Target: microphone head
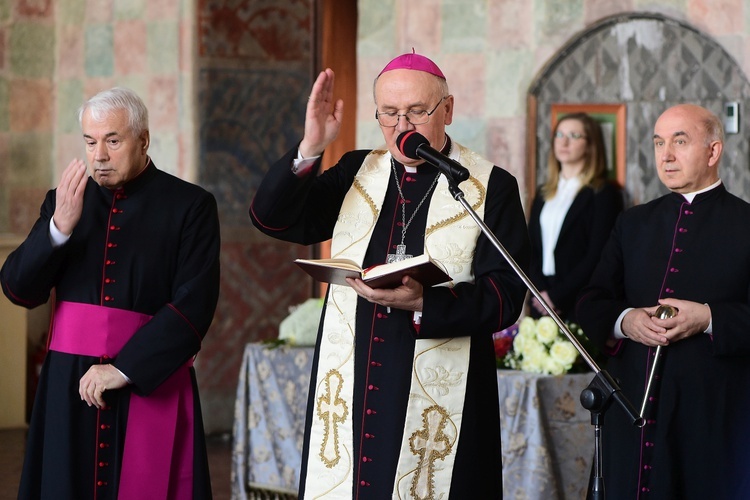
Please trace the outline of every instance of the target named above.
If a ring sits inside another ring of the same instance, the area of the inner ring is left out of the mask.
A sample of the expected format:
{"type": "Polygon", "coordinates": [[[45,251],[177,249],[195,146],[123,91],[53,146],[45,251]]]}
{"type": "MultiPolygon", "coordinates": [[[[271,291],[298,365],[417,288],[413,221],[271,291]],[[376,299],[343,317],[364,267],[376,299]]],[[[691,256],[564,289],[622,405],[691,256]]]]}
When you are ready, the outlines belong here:
{"type": "Polygon", "coordinates": [[[414,130],[402,132],[397,138],[396,145],[400,153],[406,157],[414,160],[421,159],[417,153],[418,146],[426,145],[429,146],[429,142],[425,137],[414,130]]]}

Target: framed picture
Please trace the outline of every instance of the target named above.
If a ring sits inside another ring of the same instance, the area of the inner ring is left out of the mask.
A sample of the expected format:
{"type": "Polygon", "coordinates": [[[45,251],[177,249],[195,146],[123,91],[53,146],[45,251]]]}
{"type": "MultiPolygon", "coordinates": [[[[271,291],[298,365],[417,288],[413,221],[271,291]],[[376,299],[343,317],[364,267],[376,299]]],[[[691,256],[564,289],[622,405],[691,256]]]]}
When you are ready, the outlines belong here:
{"type": "Polygon", "coordinates": [[[552,130],[556,125],[560,118],[568,114],[582,112],[589,115],[600,123],[602,129],[605,146],[607,160],[608,178],[617,181],[620,186],[625,186],[626,133],[626,104],[619,104],[560,103],[551,105],[552,130]]]}

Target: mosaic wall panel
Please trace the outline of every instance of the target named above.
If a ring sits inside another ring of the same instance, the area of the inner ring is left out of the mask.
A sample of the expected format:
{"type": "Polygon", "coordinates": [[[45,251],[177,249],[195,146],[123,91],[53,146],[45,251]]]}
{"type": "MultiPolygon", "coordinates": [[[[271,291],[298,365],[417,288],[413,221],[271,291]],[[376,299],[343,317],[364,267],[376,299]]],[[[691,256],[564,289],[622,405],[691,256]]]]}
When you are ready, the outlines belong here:
{"type": "Polygon", "coordinates": [[[199,82],[200,124],[200,143],[201,185],[205,186],[218,197],[222,225],[246,227],[249,222],[247,214],[251,195],[255,192],[269,166],[303,137],[305,107],[311,84],[309,68],[297,69],[284,68],[251,70],[213,69],[201,71],[199,82]],[[282,97],[278,92],[279,88],[286,89],[282,97]]]}
{"type": "Polygon", "coordinates": [[[270,60],[283,61],[304,60],[310,55],[312,20],[312,0],[199,0],[198,14],[199,28],[199,53],[201,57],[243,60],[266,61],[270,60]]]}
{"type": "Polygon", "coordinates": [[[563,48],[532,88],[531,92],[537,99],[536,135],[537,139],[536,164],[537,184],[543,182],[550,145],[550,105],[554,103],[625,103],[627,110],[626,182],[625,187],[629,203],[639,203],[651,200],[666,192],[656,176],[652,139],[654,123],[661,113],[671,105],[688,102],[705,106],[721,116],[725,101],[740,101],[740,133],[727,136],[720,169],[721,177],[731,192],[750,201],[750,147],[744,137],[749,126],[750,84],[739,66],[726,51],[708,36],[687,25],[662,16],[633,14],[614,17],[599,23],[563,48]]]}
{"type": "Polygon", "coordinates": [[[302,137],[306,104],[312,82],[313,53],[312,0],[198,0],[197,7],[199,34],[198,47],[197,114],[199,183],[216,195],[222,229],[222,273],[220,298],[215,318],[198,359],[198,374],[207,433],[231,429],[236,386],[245,343],[277,338],[279,324],[293,306],[310,297],[313,289],[312,282],[291,262],[297,257],[311,257],[311,249],[274,240],[253,229],[248,216],[249,204],[270,164],[296,144],[302,137]]]}

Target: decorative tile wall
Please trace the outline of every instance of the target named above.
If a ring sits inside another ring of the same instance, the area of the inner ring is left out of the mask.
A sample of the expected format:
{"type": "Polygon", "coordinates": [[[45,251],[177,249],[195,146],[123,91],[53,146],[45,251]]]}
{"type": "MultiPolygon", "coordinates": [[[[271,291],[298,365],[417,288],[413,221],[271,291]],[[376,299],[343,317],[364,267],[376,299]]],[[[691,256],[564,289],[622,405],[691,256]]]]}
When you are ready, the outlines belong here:
{"type": "MultiPolygon", "coordinates": [[[[660,15],[639,15],[633,14],[610,18],[592,27],[560,51],[560,56],[543,72],[531,92],[538,98],[536,133],[538,143],[536,160],[539,185],[546,174],[546,159],[549,153],[551,120],[550,105],[554,103],[625,103],[627,108],[626,192],[631,203],[639,203],[653,199],[666,192],[656,176],[652,139],[654,122],[666,108],[677,103],[688,102],[702,105],[722,116],[725,102],[738,101],[742,110],[747,110],[750,103],[750,83],[736,62],[714,39],[692,27],[660,15]]],[[[747,139],[750,123],[747,112],[741,112],[740,134],[727,135],[724,154],[720,166],[720,174],[731,192],[750,200],[750,150],[747,139]]]]}

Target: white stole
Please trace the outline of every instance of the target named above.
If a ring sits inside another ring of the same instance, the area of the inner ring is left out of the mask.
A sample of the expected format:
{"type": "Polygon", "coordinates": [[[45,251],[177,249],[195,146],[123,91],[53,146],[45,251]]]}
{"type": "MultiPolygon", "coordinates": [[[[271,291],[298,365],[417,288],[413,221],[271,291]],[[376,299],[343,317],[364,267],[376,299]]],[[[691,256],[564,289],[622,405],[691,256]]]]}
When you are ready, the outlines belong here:
{"type": "MultiPolygon", "coordinates": [[[[469,360],[470,332],[456,332],[457,337],[448,339],[422,339],[416,341],[410,393],[399,461],[393,491],[393,498],[437,498],[448,495],[461,423],[469,360]]],[[[329,293],[320,343],[312,422],[309,432],[309,449],[305,493],[305,498],[351,499],[354,464],[352,415],[354,370],[354,350],[357,295],[349,286],[330,285],[329,293]]],[[[365,158],[342,205],[332,238],[331,257],[351,259],[361,265],[384,200],[391,175],[390,154],[385,150],[374,150],[365,158]]],[[[449,192],[447,178],[441,176],[429,204],[424,251],[445,267],[454,282],[474,282],[471,264],[480,229],[449,192]]],[[[460,185],[466,200],[482,218],[484,213],[486,189],[493,164],[454,142],[451,157],[471,170],[471,178],[460,185]]]]}

